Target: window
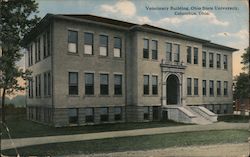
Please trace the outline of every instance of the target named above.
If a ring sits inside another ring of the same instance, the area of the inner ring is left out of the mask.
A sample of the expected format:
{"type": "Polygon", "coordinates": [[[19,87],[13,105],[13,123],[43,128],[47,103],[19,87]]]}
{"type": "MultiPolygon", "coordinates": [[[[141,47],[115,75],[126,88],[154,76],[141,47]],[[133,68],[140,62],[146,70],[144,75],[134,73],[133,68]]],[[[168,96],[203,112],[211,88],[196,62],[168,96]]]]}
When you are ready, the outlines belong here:
{"type": "Polygon", "coordinates": [[[143,107],[144,119],[145,120],[149,120],[149,107],[143,107]]]}
{"type": "Polygon", "coordinates": [[[44,80],[44,96],[50,96],[51,94],[51,81],[50,83],[51,79],[50,72],[46,72],[46,74],[45,72],[43,76],[44,80]]]}
{"type": "Polygon", "coordinates": [[[78,45],[77,46],[78,40],[78,32],[76,31],[68,31],[68,52],[73,53],[77,53],[78,45]]]}
{"type": "Polygon", "coordinates": [[[50,56],[50,31],[48,31],[44,33],[43,36],[43,57],[45,58],[49,56],[50,56]]]}
{"type": "Polygon", "coordinates": [[[33,98],[33,78],[32,78],[28,81],[29,85],[29,89],[28,87],[29,91],[29,98],[33,98]]]}
{"type": "Polygon", "coordinates": [[[121,38],[115,37],[114,40],[114,57],[122,58],[121,57],[121,51],[122,45],[121,38]]]}
{"type": "Polygon", "coordinates": [[[100,42],[100,56],[108,56],[108,36],[102,35],[100,35],[100,40],[99,38],[100,42]]]}
{"type": "Polygon", "coordinates": [[[209,67],[212,68],[213,68],[213,66],[214,62],[213,64],[214,60],[213,53],[209,53],[209,67]]]}
{"type": "Polygon", "coordinates": [[[206,52],[204,50],[202,53],[202,66],[205,67],[206,67],[206,52]]]}
{"type": "Polygon", "coordinates": [[[85,113],[86,111],[85,115],[86,113],[85,118],[85,122],[88,123],[93,123],[94,121],[94,108],[86,108],[85,113]]]}
{"type": "Polygon", "coordinates": [[[69,123],[72,124],[78,124],[78,109],[74,108],[68,110],[69,119],[69,123]]]}
{"type": "Polygon", "coordinates": [[[175,62],[179,62],[180,54],[180,45],[176,44],[175,43],[173,47],[174,55],[174,60],[175,62]]]}
{"type": "Polygon", "coordinates": [[[216,63],[217,61],[217,68],[221,68],[221,55],[219,54],[217,54],[216,61],[217,59],[216,63]]]}
{"type": "Polygon", "coordinates": [[[101,122],[104,122],[109,120],[108,109],[109,108],[103,107],[101,108],[100,109],[100,118],[101,122]]]}
{"type": "Polygon", "coordinates": [[[191,47],[189,46],[187,46],[187,63],[190,63],[191,65],[191,55],[192,57],[191,47]]]}
{"type": "Polygon", "coordinates": [[[152,59],[153,59],[157,60],[158,58],[158,44],[156,40],[152,40],[152,59]]]}
{"type": "Polygon", "coordinates": [[[228,81],[224,81],[224,96],[227,96],[228,94],[228,81]]]}
{"type": "Polygon", "coordinates": [[[89,33],[85,32],[84,35],[84,54],[88,54],[93,55],[93,33],[89,33]]]}
{"type": "Polygon", "coordinates": [[[51,73],[49,72],[47,73],[48,85],[48,93],[47,93],[49,97],[51,94],[51,73]]]}
{"type": "Polygon", "coordinates": [[[203,96],[206,96],[206,88],[207,90],[206,84],[206,80],[203,80],[202,82],[202,86],[203,96]]]}
{"type": "Polygon", "coordinates": [[[36,97],[40,97],[41,95],[41,75],[37,75],[35,78],[36,94],[36,97]]]}
{"type": "Polygon", "coordinates": [[[122,95],[122,75],[114,75],[114,94],[117,95],[122,95]]]}
{"type": "Polygon", "coordinates": [[[167,61],[172,61],[172,44],[170,43],[166,43],[166,57],[167,61]]]}
{"type": "Polygon", "coordinates": [[[224,69],[227,69],[228,68],[228,64],[227,55],[224,55],[224,61],[223,59],[224,69]]]}
{"type": "Polygon", "coordinates": [[[217,95],[220,96],[221,94],[221,81],[217,81],[217,95]]]}
{"type": "Polygon", "coordinates": [[[191,78],[187,78],[187,95],[192,95],[192,82],[191,78]]]}
{"type": "Polygon", "coordinates": [[[47,35],[45,32],[43,35],[43,55],[45,59],[48,55],[47,54],[47,35]]]}
{"type": "Polygon", "coordinates": [[[148,39],[144,39],[144,43],[143,52],[143,58],[149,59],[149,40],[148,39]]]}
{"type": "Polygon", "coordinates": [[[40,39],[39,37],[37,42],[39,43],[37,43],[38,49],[38,61],[42,60],[41,59],[41,49],[40,45],[41,47],[40,39]]]}
{"type": "Polygon", "coordinates": [[[47,49],[48,47],[47,52],[47,56],[50,56],[50,31],[47,31],[47,49]]]}
{"type": "Polygon", "coordinates": [[[144,95],[149,95],[149,75],[144,75],[144,95]]]}
{"type": "Polygon", "coordinates": [[[48,93],[47,86],[47,73],[44,73],[44,96],[47,96],[47,91],[48,93]]]}
{"type": "Polygon", "coordinates": [[[157,95],[158,93],[158,77],[156,76],[152,76],[152,93],[153,95],[157,95]]]}
{"type": "Polygon", "coordinates": [[[114,110],[114,119],[117,121],[122,120],[122,108],[120,107],[115,107],[114,110]]]}
{"type": "Polygon", "coordinates": [[[198,48],[195,48],[194,46],[194,64],[198,64],[198,48]]]}
{"type": "Polygon", "coordinates": [[[103,95],[108,95],[109,93],[109,81],[108,74],[101,74],[100,77],[100,94],[103,95]]]}
{"type": "Polygon", "coordinates": [[[69,72],[69,95],[78,95],[78,72],[69,72]]]}
{"type": "Polygon", "coordinates": [[[28,64],[29,66],[33,65],[33,44],[31,44],[28,50],[28,64]]]}
{"type": "Polygon", "coordinates": [[[40,60],[40,38],[38,38],[35,42],[35,62],[39,62],[40,60]]]}
{"type": "Polygon", "coordinates": [[[35,42],[35,63],[38,62],[38,54],[37,56],[38,51],[37,40],[35,42]]]}
{"type": "Polygon", "coordinates": [[[194,81],[194,95],[198,95],[198,79],[195,78],[194,81]]]}
{"type": "Polygon", "coordinates": [[[94,74],[92,73],[85,73],[85,95],[94,95],[94,74]]]}
{"type": "Polygon", "coordinates": [[[210,96],[214,96],[214,81],[210,80],[209,83],[209,90],[210,96]]]}

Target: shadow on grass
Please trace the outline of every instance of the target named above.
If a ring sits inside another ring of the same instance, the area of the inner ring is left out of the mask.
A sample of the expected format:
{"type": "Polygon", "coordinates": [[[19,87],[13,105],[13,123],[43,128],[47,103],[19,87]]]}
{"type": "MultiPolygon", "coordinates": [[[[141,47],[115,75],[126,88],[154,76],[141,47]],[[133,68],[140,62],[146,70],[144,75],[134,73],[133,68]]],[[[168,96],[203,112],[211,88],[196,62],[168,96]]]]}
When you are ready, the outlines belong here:
{"type": "MultiPolygon", "coordinates": [[[[182,123],[177,123],[173,121],[165,121],[151,122],[125,123],[107,124],[103,124],[87,126],[65,127],[57,128],[50,126],[45,125],[27,120],[25,115],[16,115],[14,116],[7,116],[6,121],[6,123],[10,131],[12,138],[16,138],[37,137],[43,136],[64,135],[77,134],[92,133],[110,131],[130,130],[137,129],[149,128],[164,127],[175,126],[186,125],[182,123]]],[[[8,138],[7,133],[5,129],[1,129],[3,130],[3,139],[4,139],[8,138]]]]}

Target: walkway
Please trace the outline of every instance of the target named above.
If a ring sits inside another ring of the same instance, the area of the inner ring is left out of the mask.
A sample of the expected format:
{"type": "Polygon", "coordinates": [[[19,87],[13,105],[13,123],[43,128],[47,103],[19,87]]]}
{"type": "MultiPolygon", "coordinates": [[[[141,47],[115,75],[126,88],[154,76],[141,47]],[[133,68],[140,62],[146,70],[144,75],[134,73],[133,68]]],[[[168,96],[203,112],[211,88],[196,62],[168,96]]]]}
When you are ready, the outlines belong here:
{"type": "MultiPolygon", "coordinates": [[[[14,139],[12,140],[16,147],[21,147],[35,145],[53,143],[67,142],[78,141],[91,140],[108,138],[125,137],[133,136],[148,135],[158,134],[169,133],[188,132],[197,131],[218,130],[233,129],[243,129],[247,130],[249,128],[249,124],[247,123],[232,123],[218,122],[220,123],[216,123],[207,125],[186,125],[182,126],[166,127],[156,128],[138,129],[134,130],[118,131],[103,132],[97,133],[77,134],[73,135],[64,135],[52,136],[40,137],[22,138],[14,139]]],[[[1,141],[2,143],[2,150],[14,148],[14,146],[11,142],[10,140],[6,139],[1,141]]]]}

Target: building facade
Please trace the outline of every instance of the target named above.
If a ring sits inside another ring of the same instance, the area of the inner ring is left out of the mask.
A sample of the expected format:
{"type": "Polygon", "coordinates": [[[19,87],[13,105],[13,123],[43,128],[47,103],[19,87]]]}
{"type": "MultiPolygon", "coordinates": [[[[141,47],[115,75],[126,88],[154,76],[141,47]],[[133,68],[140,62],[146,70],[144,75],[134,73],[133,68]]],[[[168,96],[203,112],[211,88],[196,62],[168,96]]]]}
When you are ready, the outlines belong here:
{"type": "Polygon", "coordinates": [[[204,113],[211,114],[207,109],[218,114],[228,114],[232,112],[232,52],[236,49],[212,43],[208,41],[148,25],[141,25],[90,15],[57,15],[47,14],[33,30],[26,35],[23,41],[27,47],[26,60],[28,69],[32,71],[32,79],[28,81],[27,100],[27,119],[55,126],[81,125],[133,121],[150,121],[164,118],[177,119],[173,118],[178,114],[180,119],[182,113],[192,117],[192,107],[197,106],[202,107],[204,113]]]}

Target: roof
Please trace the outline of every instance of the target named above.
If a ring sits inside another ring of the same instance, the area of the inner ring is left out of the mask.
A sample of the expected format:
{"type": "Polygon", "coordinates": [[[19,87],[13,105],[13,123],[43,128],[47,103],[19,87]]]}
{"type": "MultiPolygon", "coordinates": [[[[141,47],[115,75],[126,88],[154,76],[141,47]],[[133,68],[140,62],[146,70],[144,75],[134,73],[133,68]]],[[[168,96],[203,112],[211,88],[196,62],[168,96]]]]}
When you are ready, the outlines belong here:
{"type": "Polygon", "coordinates": [[[183,34],[169,30],[150,25],[146,24],[141,25],[133,23],[117,20],[109,18],[103,17],[87,14],[47,14],[37,25],[36,27],[31,30],[28,34],[26,34],[23,40],[23,45],[27,45],[30,40],[37,35],[43,30],[43,28],[47,27],[52,19],[56,19],[56,18],[60,19],[71,20],[76,20],[82,22],[91,22],[97,24],[102,24],[111,27],[115,27],[124,28],[128,31],[136,30],[149,32],[168,35],[169,36],[183,39],[190,40],[202,43],[204,46],[218,48],[229,51],[237,51],[238,49],[233,48],[213,43],[208,40],[203,39],[183,34]]]}
{"type": "Polygon", "coordinates": [[[128,28],[133,26],[136,25],[136,24],[128,22],[118,20],[102,17],[97,16],[93,15],[85,14],[57,14],[59,15],[69,17],[81,19],[93,21],[104,23],[115,25],[126,27],[128,28]]]}

